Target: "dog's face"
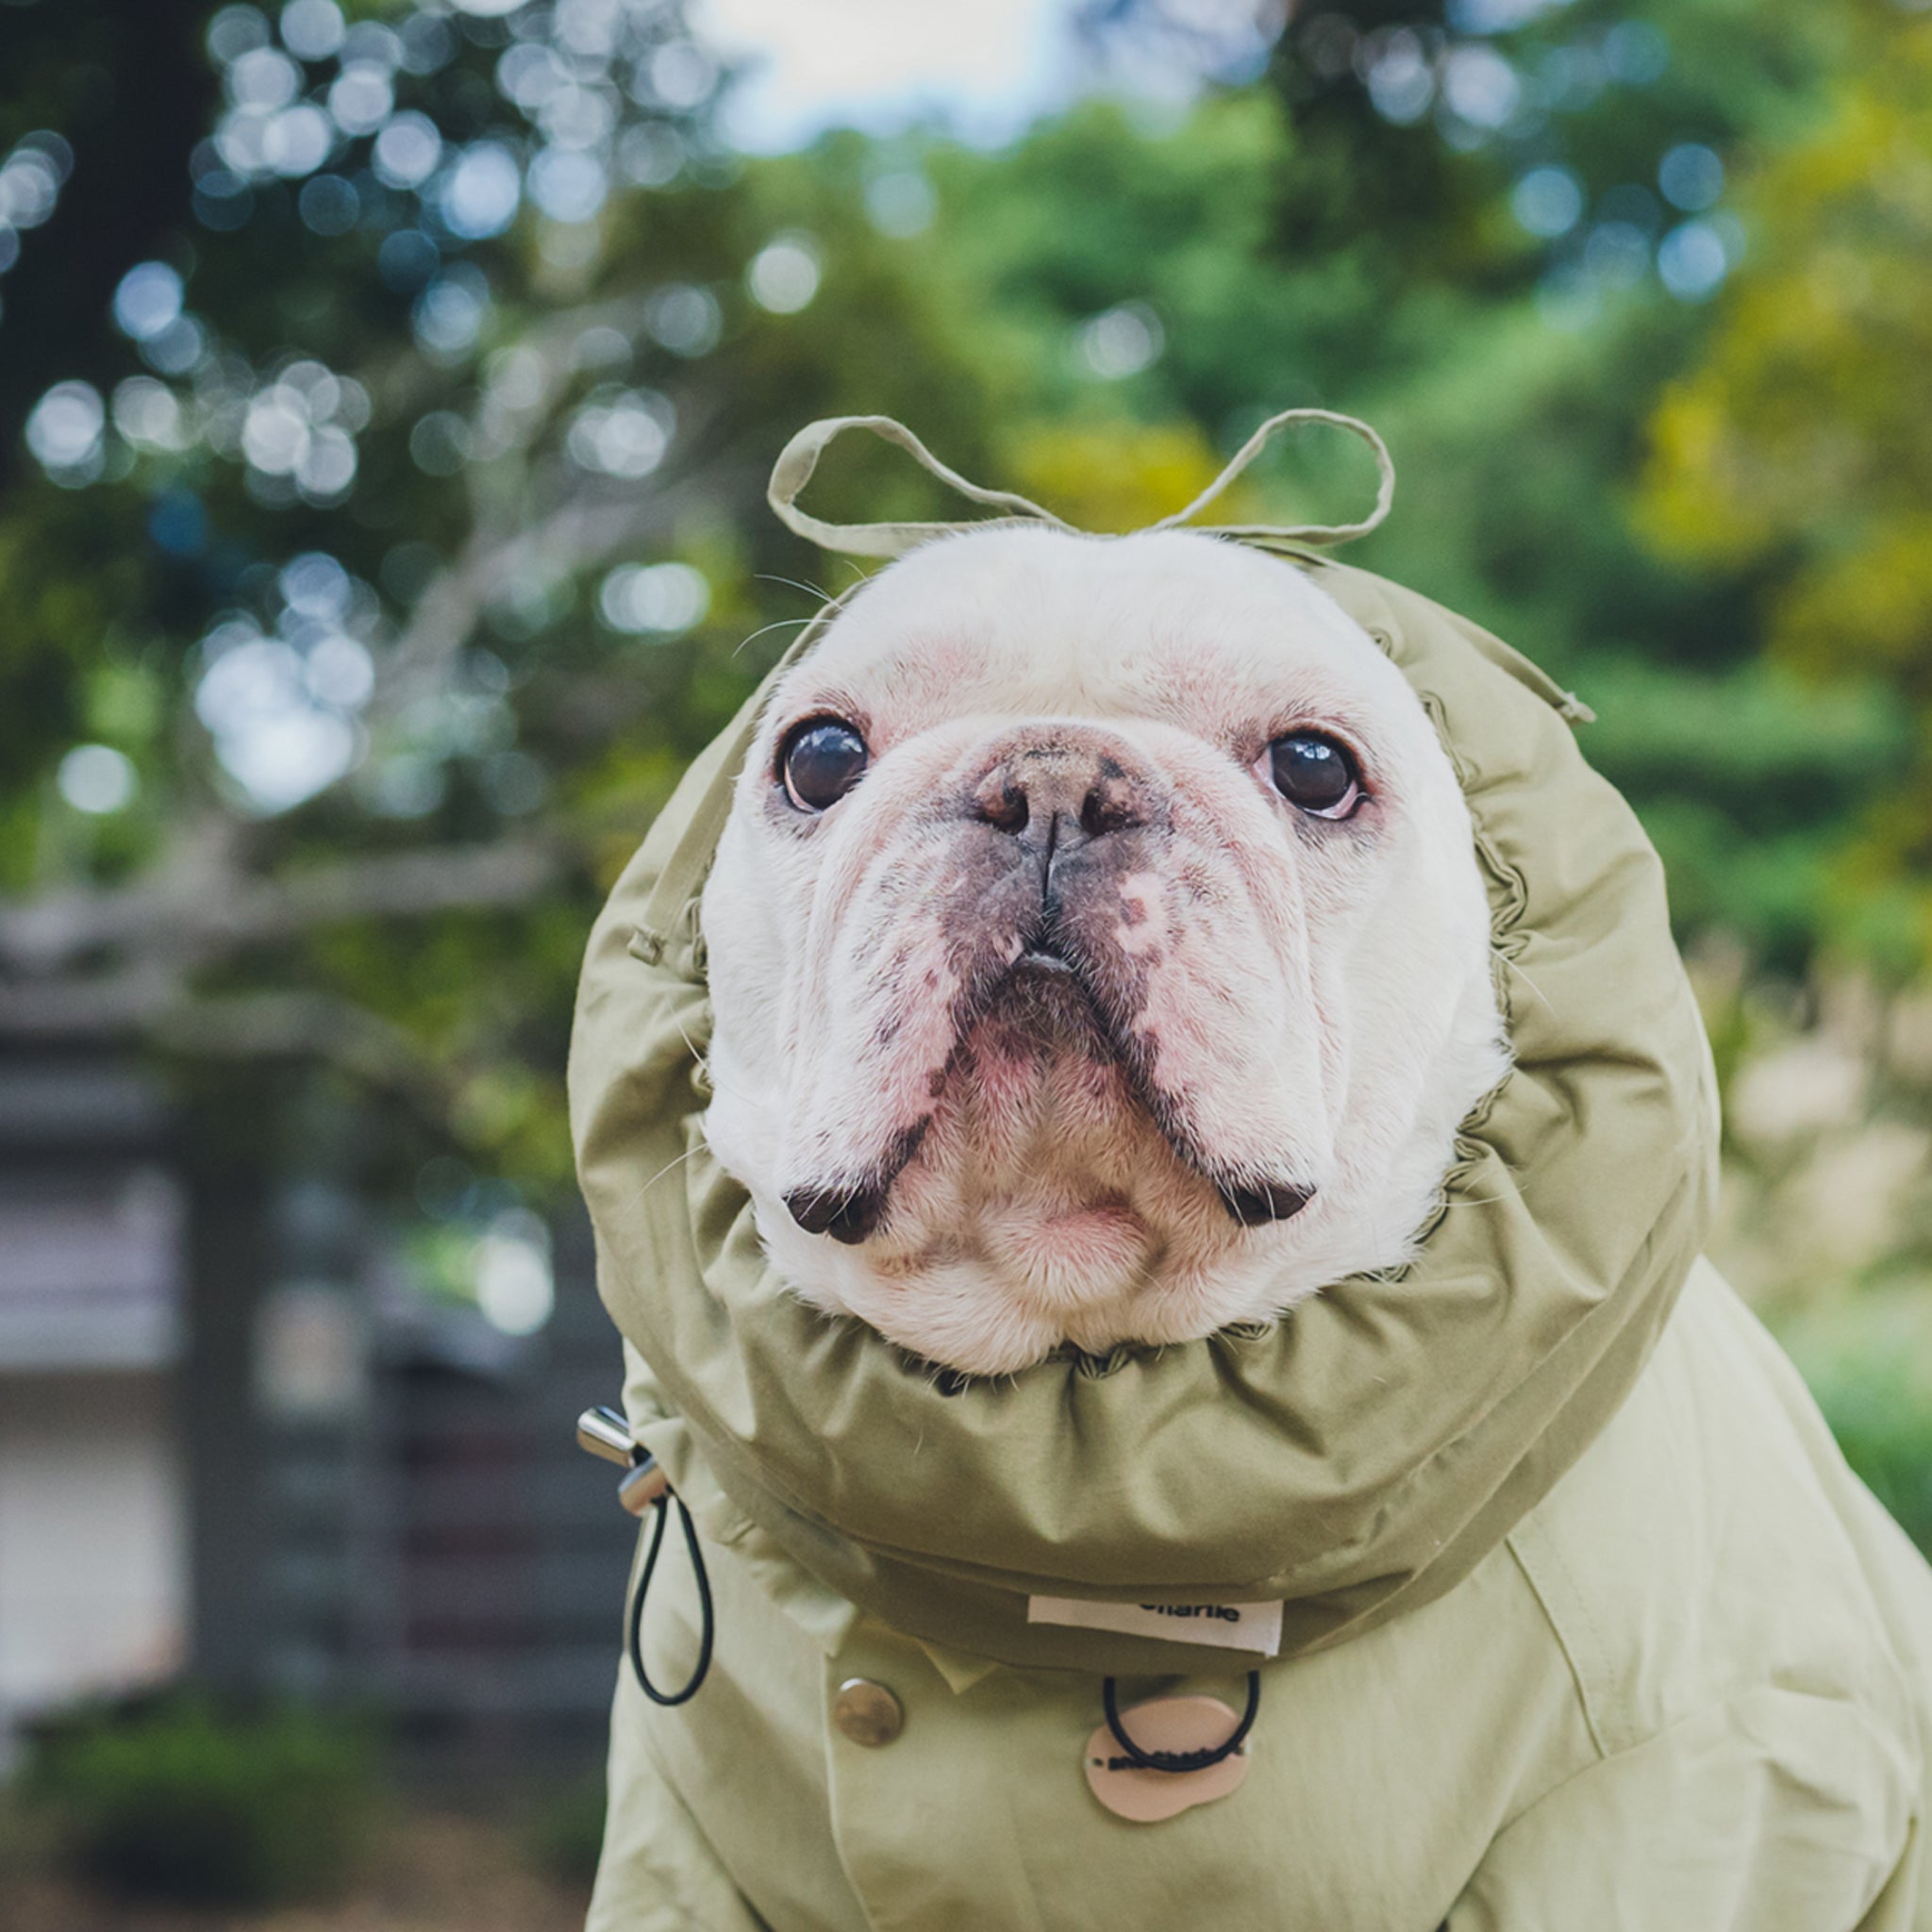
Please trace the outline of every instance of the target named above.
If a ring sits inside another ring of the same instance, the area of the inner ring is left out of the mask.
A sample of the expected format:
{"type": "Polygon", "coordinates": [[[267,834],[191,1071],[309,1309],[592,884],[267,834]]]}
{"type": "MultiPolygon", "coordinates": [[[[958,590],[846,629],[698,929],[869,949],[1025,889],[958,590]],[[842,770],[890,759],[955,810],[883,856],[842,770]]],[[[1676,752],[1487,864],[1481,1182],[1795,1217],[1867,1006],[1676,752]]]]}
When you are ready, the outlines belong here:
{"type": "Polygon", "coordinates": [[[1198,1338],[1237,1320],[1266,1319],[1342,1274],[1406,1259],[1451,1160],[1456,1125],[1506,1071],[1484,895],[1460,789],[1420,702],[1369,637],[1288,562],[1181,532],[1107,541],[1010,528],[935,541],[870,581],[775,690],[739,786],[702,908],[714,1014],[707,1136],[721,1163],[748,1188],[773,1263],[812,1303],[855,1314],[918,1356],[973,1373],[1010,1372],[1068,1340],[1088,1350],[1198,1338]]]}

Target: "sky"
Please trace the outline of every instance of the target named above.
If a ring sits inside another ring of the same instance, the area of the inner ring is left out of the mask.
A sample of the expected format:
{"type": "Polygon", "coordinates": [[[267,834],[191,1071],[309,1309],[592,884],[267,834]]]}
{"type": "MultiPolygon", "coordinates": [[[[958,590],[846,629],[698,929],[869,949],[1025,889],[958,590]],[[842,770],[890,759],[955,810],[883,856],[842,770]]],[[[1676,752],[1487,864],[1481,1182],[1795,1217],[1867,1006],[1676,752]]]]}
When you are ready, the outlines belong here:
{"type": "Polygon", "coordinates": [[[1066,25],[1070,0],[968,0],[968,4],[941,5],[935,0],[694,0],[692,21],[710,46],[748,69],[726,107],[725,130],[737,145],[754,152],[775,152],[803,144],[830,125],[853,125],[888,134],[936,109],[967,140],[997,143],[1072,92],[1072,61],[1066,25]]]}

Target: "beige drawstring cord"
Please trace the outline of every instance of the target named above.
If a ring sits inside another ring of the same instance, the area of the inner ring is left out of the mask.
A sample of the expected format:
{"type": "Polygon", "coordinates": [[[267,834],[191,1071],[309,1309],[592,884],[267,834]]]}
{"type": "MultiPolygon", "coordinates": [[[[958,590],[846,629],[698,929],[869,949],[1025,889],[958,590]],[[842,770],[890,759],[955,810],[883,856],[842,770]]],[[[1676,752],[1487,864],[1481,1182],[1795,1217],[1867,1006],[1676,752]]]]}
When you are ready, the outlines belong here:
{"type": "MultiPolygon", "coordinates": [[[[891,417],[872,415],[824,419],[807,425],[789,441],[774,464],[768,490],[769,505],[788,528],[822,548],[841,554],[893,558],[936,537],[1007,525],[1039,524],[1066,533],[1084,534],[1054,513],[1013,492],[984,489],[946,466],[906,426],[891,417]],[[947,522],[881,522],[838,525],[810,516],[796,506],[824,450],[843,433],[862,429],[908,452],[927,472],[967,499],[1008,513],[1002,517],[947,522]]],[[[1378,465],[1378,489],[1374,508],[1362,521],[1341,525],[1280,525],[1258,524],[1193,526],[1208,534],[1264,544],[1272,541],[1334,545],[1369,533],[1384,521],[1391,505],[1396,473],[1389,450],[1377,431],[1355,417],[1321,408],[1295,408],[1276,413],[1262,424],[1216,476],[1187,507],[1145,527],[1152,532],[1179,528],[1221,496],[1279,432],[1293,426],[1316,423],[1339,427],[1368,444],[1378,465]]]]}

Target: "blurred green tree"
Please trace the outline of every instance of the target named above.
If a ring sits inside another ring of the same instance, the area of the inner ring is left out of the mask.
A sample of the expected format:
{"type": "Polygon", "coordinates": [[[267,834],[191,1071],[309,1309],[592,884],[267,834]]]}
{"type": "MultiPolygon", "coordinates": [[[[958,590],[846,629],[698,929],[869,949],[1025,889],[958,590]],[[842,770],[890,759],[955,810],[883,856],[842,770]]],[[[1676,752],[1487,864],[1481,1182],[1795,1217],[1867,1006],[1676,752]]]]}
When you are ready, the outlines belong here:
{"type": "MultiPolygon", "coordinates": [[[[1932,355],[1932,25],[1897,19],[1868,30],[1864,58],[1840,90],[1830,121],[1811,138],[1764,163],[1748,187],[1755,254],[1700,364],[1667,391],[1655,415],[1645,506],[1648,524],[1667,546],[1692,557],[1761,565],[1771,655],[1814,682],[1860,671],[1896,696],[1913,760],[1902,785],[1888,789],[1865,821],[1865,836],[1841,863],[1835,907],[1845,940],[1901,977],[1924,969],[1932,948],[1932,400],[1924,373],[1932,355]]],[[[1818,758],[1829,777],[1830,746],[1818,758]]]]}
{"type": "MultiPolygon", "coordinates": [[[[1653,398],[1701,353],[1718,289],[1758,274],[1724,196],[1727,165],[1797,138],[1859,41],[1864,0],[1773,17],[1743,0],[1684,0],[1675,8],[1478,0],[1230,16],[1136,0],[1089,10],[1096,59],[1170,82],[1171,111],[1080,107],[996,155],[921,133],[746,163],[714,131],[720,75],[673,0],[153,6],[131,32],[108,0],[8,0],[0,17],[0,1026],[12,1040],[151,1039],[208,1058],[322,1062],[396,1097],[393,1118],[525,1177],[563,1176],[558,1080],[575,965],[593,904],[676,774],[816,601],[843,568],[782,538],[758,508],[769,459],[799,422],[842,409],[898,412],[967,472],[1018,484],[1099,528],[1139,524],[1187,500],[1265,409],[1306,401],[1357,409],[1390,433],[1405,477],[1396,518],[1361,556],[1498,628],[1601,704],[1589,750],[1634,795],[1666,853],[1682,923],[1739,932],[1758,958],[1797,967],[1817,941],[1843,842],[1908,757],[1897,707],[1853,690],[1825,703],[1760,660],[1757,595],[1779,567],[1764,542],[1662,558],[1625,514],[1653,398]],[[1191,108],[1174,75],[1221,76],[1191,108]]],[[[885,452],[839,452],[819,488],[830,514],[923,514],[928,485],[885,452]]],[[[1314,437],[1303,457],[1256,482],[1250,503],[1333,514],[1365,475],[1314,437]]]]}
{"type": "Polygon", "coordinates": [[[111,5],[34,6],[0,10],[0,415],[12,478],[0,506],[0,1024],[14,1041],[154,1040],[194,1055],[343,1066],[491,1164],[558,1179],[567,1168],[558,1085],[575,961],[594,902],[691,752],[729,714],[778,641],[739,650],[747,633],[812,601],[753,575],[776,541],[749,517],[783,426],[812,409],[864,406],[915,412],[970,455],[989,411],[960,345],[968,330],[901,274],[859,203],[825,208],[801,232],[710,131],[719,74],[673,5],[623,0],[341,8],[330,1],[157,8],[124,36],[111,5]]]}
{"type": "MultiPolygon", "coordinates": [[[[1761,557],[1660,551],[1630,515],[1642,467],[1647,399],[1697,358],[1725,280],[1751,276],[1743,224],[1725,199],[1726,169],[1800,139],[1826,109],[1831,77],[1867,58],[1874,8],[1859,3],[1773,17],[1743,0],[1699,0],[1667,9],[1496,0],[1296,8],[1278,42],[1255,31],[1253,8],[1098,0],[1087,17],[1131,72],[1190,62],[1228,77],[1223,95],[1164,128],[1102,106],[1085,109],[996,158],[945,150],[931,157],[955,302],[998,320],[1017,423],[1007,465],[1027,486],[1106,523],[1126,461],[1121,424],[1194,424],[1224,450],[1271,407],[1313,401],[1367,414],[1391,440],[1404,478],[1395,518],[1355,554],[1499,629],[1599,704],[1585,750],[1633,796],[1666,857],[1681,929],[1736,934],[1760,963],[1797,974],[1832,924],[1846,844],[1873,802],[1895,789],[1909,751],[1883,679],[1846,684],[1828,699],[1762,660],[1761,557]],[[1091,455],[1069,462],[1068,422],[1082,423],[1091,455]]],[[[1367,474],[1313,438],[1300,465],[1276,469],[1278,508],[1332,513],[1367,474]]],[[[1206,448],[1157,507],[1184,502],[1206,468],[1206,448]]]]}

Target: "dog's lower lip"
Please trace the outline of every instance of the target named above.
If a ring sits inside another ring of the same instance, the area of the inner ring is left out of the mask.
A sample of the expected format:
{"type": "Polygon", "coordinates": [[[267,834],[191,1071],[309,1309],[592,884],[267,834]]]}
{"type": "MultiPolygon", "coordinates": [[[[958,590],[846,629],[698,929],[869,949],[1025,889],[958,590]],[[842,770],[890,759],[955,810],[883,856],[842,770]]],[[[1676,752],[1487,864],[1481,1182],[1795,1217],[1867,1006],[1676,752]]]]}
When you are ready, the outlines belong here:
{"type": "Polygon", "coordinates": [[[1016,962],[1016,967],[1024,967],[1039,971],[1070,974],[1074,971],[1070,962],[1057,953],[1034,947],[1023,952],[1016,962]]]}

